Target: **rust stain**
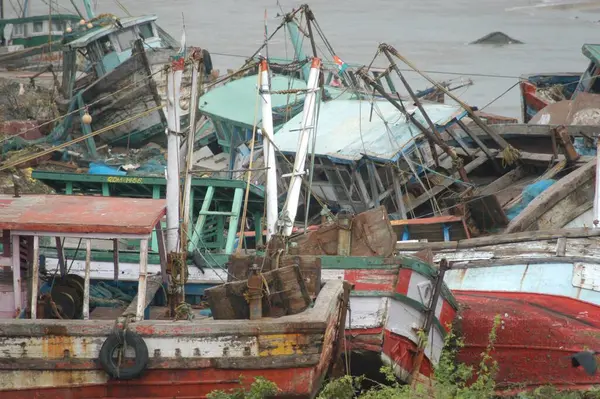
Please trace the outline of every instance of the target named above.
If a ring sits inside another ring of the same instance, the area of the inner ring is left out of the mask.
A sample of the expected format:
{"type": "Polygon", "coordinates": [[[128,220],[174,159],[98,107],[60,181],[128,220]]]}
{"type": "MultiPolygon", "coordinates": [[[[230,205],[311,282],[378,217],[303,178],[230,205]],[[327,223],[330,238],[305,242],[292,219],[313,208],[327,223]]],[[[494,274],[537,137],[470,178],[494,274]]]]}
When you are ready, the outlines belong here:
{"type": "Polygon", "coordinates": [[[523,288],[523,284],[528,272],[529,264],[527,264],[521,278],[520,283],[520,290],[524,289],[523,288]]]}
{"type": "Polygon", "coordinates": [[[65,357],[65,352],[71,354],[76,353],[73,343],[73,338],[68,336],[51,336],[47,337],[43,337],[41,340],[42,354],[43,358],[48,359],[60,359],[65,357]]]}
{"type": "Polygon", "coordinates": [[[300,341],[302,341],[302,334],[275,334],[271,335],[266,335],[259,337],[259,356],[263,357],[266,356],[281,356],[297,354],[302,354],[302,351],[300,347],[300,341]]]}
{"type": "Polygon", "coordinates": [[[44,328],[44,335],[49,336],[67,336],[68,334],[66,326],[62,325],[52,325],[54,326],[49,326],[44,328]]]}

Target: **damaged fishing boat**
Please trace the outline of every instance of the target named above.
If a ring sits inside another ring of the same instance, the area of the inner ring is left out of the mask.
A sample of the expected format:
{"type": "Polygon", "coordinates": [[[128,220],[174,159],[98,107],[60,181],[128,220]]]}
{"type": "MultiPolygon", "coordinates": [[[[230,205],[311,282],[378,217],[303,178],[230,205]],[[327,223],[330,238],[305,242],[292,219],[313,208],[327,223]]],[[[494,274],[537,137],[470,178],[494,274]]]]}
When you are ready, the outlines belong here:
{"type": "MultiPolygon", "coordinates": [[[[74,398],[124,398],[205,397],[210,391],[237,387],[240,376],[249,384],[255,377],[262,376],[276,383],[282,396],[311,397],[331,365],[344,330],[343,325],[348,290],[342,281],[330,281],[321,286],[311,309],[306,294],[286,309],[281,317],[250,320],[211,319],[197,315],[195,320],[169,320],[167,306],[153,306],[162,295],[157,295],[168,275],[147,273],[148,238],[166,213],[164,200],[63,196],[23,196],[18,198],[4,197],[0,199],[1,227],[5,245],[2,260],[7,270],[3,272],[1,335],[4,348],[0,357],[0,395],[8,399],[69,397],[74,398]],[[83,239],[89,261],[92,240],[120,239],[139,240],[140,260],[136,296],[125,308],[90,307],[91,264],[87,261],[83,280],[75,277],[63,266],[58,276],[40,274],[39,242],[46,237],[56,238],[58,244],[66,237],[83,239]],[[24,254],[31,262],[28,269],[22,269],[20,242],[28,238],[33,241],[33,253],[24,254]],[[71,320],[72,313],[80,313],[81,320],[71,320]],[[122,351],[122,339],[128,348],[122,351]],[[56,302],[49,300],[51,291],[56,302]]],[[[292,288],[297,281],[294,266],[289,274],[284,269],[271,273],[269,280],[292,288]]],[[[292,293],[277,293],[285,300],[292,293]]]]}
{"type": "MultiPolygon", "coordinates": [[[[180,44],[156,24],[157,16],[118,18],[107,13],[95,16],[87,0],[88,19],[68,29],[61,43],[62,57],[62,80],[57,88],[58,94],[56,101],[58,108],[67,116],[56,124],[49,135],[37,141],[26,141],[18,137],[5,143],[2,150],[7,151],[33,145],[46,145],[66,142],[68,137],[85,137],[82,148],[71,147],[71,154],[80,154],[80,160],[94,161],[99,158],[97,148],[110,145],[137,149],[150,142],[164,144],[164,131],[166,124],[166,110],[164,106],[166,95],[165,74],[161,71],[172,55],[186,52],[185,41],[180,44]]],[[[186,124],[189,117],[189,81],[180,88],[184,93],[179,116],[186,124]]],[[[203,79],[212,72],[212,65],[208,51],[195,49],[196,56],[204,59],[203,79]]]]}
{"type": "Polygon", "coordinates": [[[3,10],[0,22],[0,67],[8,69],[37,69],[51,64],[54,70],[60,69],[62,58],[62,46],[61,42],[65,34],[75,26],[80,23],[81,15],[51,13],[47,15],[30,15],[31,1],[26,1],[18,18],[5,19],[3,10]]]}
{"type": "MultiPolygon", "coordinates": [[[[167,207],[164,200],[69,196],[26,196],[2,199],[0,228],[3,232],[4,264],[12,269],[13,292],[6,291],[4,307],[12,301],[12,309],[0,323],[0,331],[6,349],[0,357],[0,376],[5,382],[0,388],[4,398],[25,398],[34,394],[40,398],[73,397],[77,398],[184,397],[204,398],[211,391],[235,388],[243,376],[245,385],[252,383],[252,378],[261,376],[278,384],[277,397],[314,397],[324,378],[332,369],[342,351],[349,287],[344,281],[332,281],[305,286],[299,266],[283,267],[264,273],[254,265],[252,275],[224,285],[198,290],[209,298],[212,318],[201,318],[185,299],[200,295],[186,290],[187,272],[186,256],[187,240],[181,241],[179,235],[187,233],[186,223],[179,227],[179,138],[181,127],[176,111],[177,103],[168,103],[170,156],[167,183],[167,207]],[[139,241],[139,261],[134,298],[121,306],[91,306],[92,276],[91,252],[92,240],[110,240],[114,246],[114,275],[119,276],[119,239],[139,241]],[[62,260],[63,237],[85,239],[86,259],[82,280],[60,261],[60,274],[47,274],[40,270],[40,237],[54,237],[62,260]],[[159,274],[148,271],[148,242],[155,229],[161,262],[159,274]],[[32,241],[32,252],[26,251],[27,283],[21,278],[21,237],[32,241]],[[156,295],[162,287],[167,292],[166,301],[156,295]],[[40,289],[40,272],[48,281],[40,289]],[[167,231],[163,230],[161,221],[166,215],[167,231]]],[[[171,65],[168,88],[171,98],[178,98],[178,87],[183,71],[182,64],[176,59],[171,65]]],[[[318,276],[321,269],[313,256],[312,267],[318,276]]],[[[189,198],[190,184],[185,184],[184,198],[189,198]]]]}
{"type": "Polygon", "coordinates": [[[586,390],[600,382],[600,377],[587,375],[583,370],[572,368],[568,356],[598,344],[597,339],[600,327],[597,317],[600,313],[600,296],[595,283],[599,267],[597,263],[599,243],[596,229],[572,229],[531,231],[444,242],[404,242],[396,245],[400,254],[413,254],[418,251],[428,250],[435,263],[447,258],[451,265],[445,279],[461,308],[456,327],[465,339],[465,345],[459,352],[459,360],[474,366],[480,362],[480,352],[488,345],[488,334],[497,316],[501,318],[492,357],[498,362],[499,370],[496,380],[498,388],[505,393],[533,389],[549,383],[559,389],[586,390]]]}
{"type": "Polygon", "coordinates": [[[584,73],[569,73],[535,74],[523,76],[521,79],[520,87],[522,103],[522,114],[523,122],[527,123],[540,111],[548,105],[561,101],[575,99],[579,93],[585,93],[600,94],[600,85],[596,82],[600,82],[596,79],[599,72],[599,46],[594,44],[584,44],[582,48],[582,53],[589,61],[589,65],[584,73]]]}

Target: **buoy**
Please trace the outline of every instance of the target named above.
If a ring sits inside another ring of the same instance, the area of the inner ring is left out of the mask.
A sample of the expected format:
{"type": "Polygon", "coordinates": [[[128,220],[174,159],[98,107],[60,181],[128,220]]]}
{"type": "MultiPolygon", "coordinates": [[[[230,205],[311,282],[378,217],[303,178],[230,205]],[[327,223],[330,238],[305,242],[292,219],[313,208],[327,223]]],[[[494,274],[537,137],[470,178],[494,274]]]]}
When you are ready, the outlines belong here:
{"type": "Polygon", "coordinates": [[[87,22],[83,19],[80,20],[80,25],[85,25],[86,23],[87,22]]]}
{"type": "Polygon", "coordinates": [[[66,30],[67,33],[71,33],[72,32],[72,28],[71,27],[67,27],[66,30]]]}
{"type": "Polygon", "coordinates": [[[93,28],[93,25],[90,21],[87,25],[88,30],[89,29],[93,28]]]}
{"type": "Polygon", "coordinates": [[[82,122],[87,125],[90,125],[92,121],[92,118],[90,114],[86,111],[82,118],[82,122]]]}

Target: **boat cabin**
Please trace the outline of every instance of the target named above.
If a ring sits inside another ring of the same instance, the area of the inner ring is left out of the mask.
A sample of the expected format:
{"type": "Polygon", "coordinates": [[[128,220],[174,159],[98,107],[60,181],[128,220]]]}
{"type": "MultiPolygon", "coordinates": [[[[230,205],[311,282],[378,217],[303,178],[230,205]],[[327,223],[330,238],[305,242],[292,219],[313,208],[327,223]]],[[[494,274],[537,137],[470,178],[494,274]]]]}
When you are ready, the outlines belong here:
{"type": "MultiPolygon", "coordinates": [[[[163,200],[43,195],[17,197],[0,197],[0,228],[3,232],[3,248],[2,265],[11,267],[13,278],[13,300],[14,314],[21,318],[37,319],[39,310],[44,309],[39,313],[63,311],[62,307],[44,306],[44,302],[38,301],[40,293],[40,280],[37,276],[44,275],[40,267],[40,243],[45,237],[54,240],[58,254],[60,275],[60,279],[66,279],[68,271],[63,252],[63,241],[68,238],[78,238],[85,241],[86,255],[85,275],[82,287],[82,296],[69,302],[73,307],[73,312],[77,313],[77,303],[82,301],[81,316],[85,320],[90,318],[90,277],[92,240],[109,240],[116,242],[121,239],[139,240],[139,294],[135,313],[138,320],[143,319],[146,306],[145,302],[148,256],[148,244],[154,229],[161,230],[160,220],[166,215],[166,206],[163,200]],[[22,265],[26,268],[22,276],[22,265]]],[[[162,259],[166,259],[164,248],[159,245],[159,251],[162,259]]],[[[115,276],[118,277],[118,256],[115,256],[115,276]]],[[[72,297],[78,293],[74,292],[66,292],[72,297]]],[[[51,283],[50,290],[57,288],[51,283]]],[[[162,274],[166,280],[166,269],[162,274]]],[[[166,261],[160,263],[166,268],[166,261]]],[[[162,239],[162,231],[157,236],[162,239]]]]}
{"type": "Polygon", "coordinates": [[[66,14],[52,14],[51,16],[45,15],[41,15],[21,18],[5,19],[0,19],[0,37],[3,41],[2,45],[12,45],[15,49],[22,48],[28,48],[37,46],[62,39],[66,29],[79,23],[80,17],[76,15],[66,14]]]}
{"type": "MultiPolygon", "coordinates": [[[[245,186],[245,181],[217,178],[193,178],[192,182],[190,211],[192,227],[188,250],[192,253],[197,249],[203,252],[211,252],[210,260],[221,265],[240,243],[238,226],[242,213],[242,205],[245,186]],[[231,224],[234,229],[228,229],[231,224]]],[[[166,180],[164,176],[116,176],[75,173],[63,173],[37,170],[32,173],[32,177],[43,182],[55,190],[58,194],[158,199],[166,199],[166,180]]],[[[263,241],[263,233],[260,229],[264,208],[264,188],[251,184],[248,201],[248,226],[244,235],[244,248],[254,248],[261,245],[263,241]]],[[[136,242],[121,241],[122,259],[130,263],[137,263],[136,242]]],[[[150,264],[159,264],[158,242],[155,232],[149,242],[150,264]]],[[[100,261],[113,258],[107,249],[92,248],[92,258],[100,261]]],[[[82,253],[75,254],[76,243],[71,242],[65,251],[80,262],[84,259],[82,253]]],[[[54,250],[43,245],[43,252],[53,257],[54,250]]]]}
{"type": "Polygon", "coordinates": [[[155,49],[160,48],[170,48],[177,45],[172,38],[156,25],[157,16],[153,16],[131,17],[119,19],[115,17],[105,17],[91,21],[93,28],[79,27],[80,31],[74,33],[72,37],[67,36],[66,51],[75,51],[86,56],[87,69],[93,68],[98,78],[110,72],[131,57],[135,41],[140,38],[144,41],[144,46],[155,49]]]}

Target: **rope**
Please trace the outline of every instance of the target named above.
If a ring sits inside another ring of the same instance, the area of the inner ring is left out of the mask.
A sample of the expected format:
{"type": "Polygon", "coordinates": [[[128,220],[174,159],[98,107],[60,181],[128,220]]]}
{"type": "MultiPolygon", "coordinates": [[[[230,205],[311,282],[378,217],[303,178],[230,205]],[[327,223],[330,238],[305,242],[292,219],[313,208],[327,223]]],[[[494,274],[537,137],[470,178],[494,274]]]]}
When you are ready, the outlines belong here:
{"type": "Polygon", "coordinates": [[[512,146],[509,145],[501,152],[502,156],[502,166],[504,167],[513,165],[513,164],[519,160],[521,155],[520,151],[512,146]]]}
{"type": "MultiPolygon", "coordinates": [[[[249,197],[250,185],[254,154],[256,133],[257,127],[258,111],[258,107],[260,95],[260,91],[257,91],[257,97],[256,95],[253,129],[251,143],[250,153],[249,170],[247,173],[247,177],[243,211],[240,226],[240,232],[238,245],[236,251],[239,254],[245,241],[244,236],[245,227],[247,215],[247,209],[249,197]]],[[[257,76],[258,84],[259,89],[261,85],[261,72],[257,76]]],[[[229,225],[229,229],[235,229],[238,227],[229,225]]]]}
{"type": "Polygon", "coordinates": [[[119,378],[119,372],[126,350],[127,350],[126,333],[129,327],[129,323],[132,319],[135,320],[136,314],[134,313],[126,313],[116,319],[115,324],[113,331],[119,342],[120,346],[117,351],[117,355],[116,372],[117,378],[119,378]],[[120,330],[118,325],[119,320],[123,320],[123,325],[120,330]]]}
{"type": "Polygon", "coordinates": [[[186,320],[190,321],[193,320],[194,316],[191,305],[185,302],[181,302],[175,309],[175,321],[182,320],[186,320]]]}
{"type": "Polygon", "coordinates": [[[308,89],[286,89],[288,90],[270,91],[270,94],[274,95],[277,94],[284,94],[282,95],[288,94],[303,93],[307,93],[308,91],[308,89]]]}
{"type": "Polygon", "coordinates": [[[148,115],[157,110],[161,109],[163,105],[160,105],[149,109],[139,114],[93,132],[53,147],[36,154],[26,157],[11,163],[0,166],[0,172],[30,161],[64,148],[96,136],[140,118],[148,115]]]}

